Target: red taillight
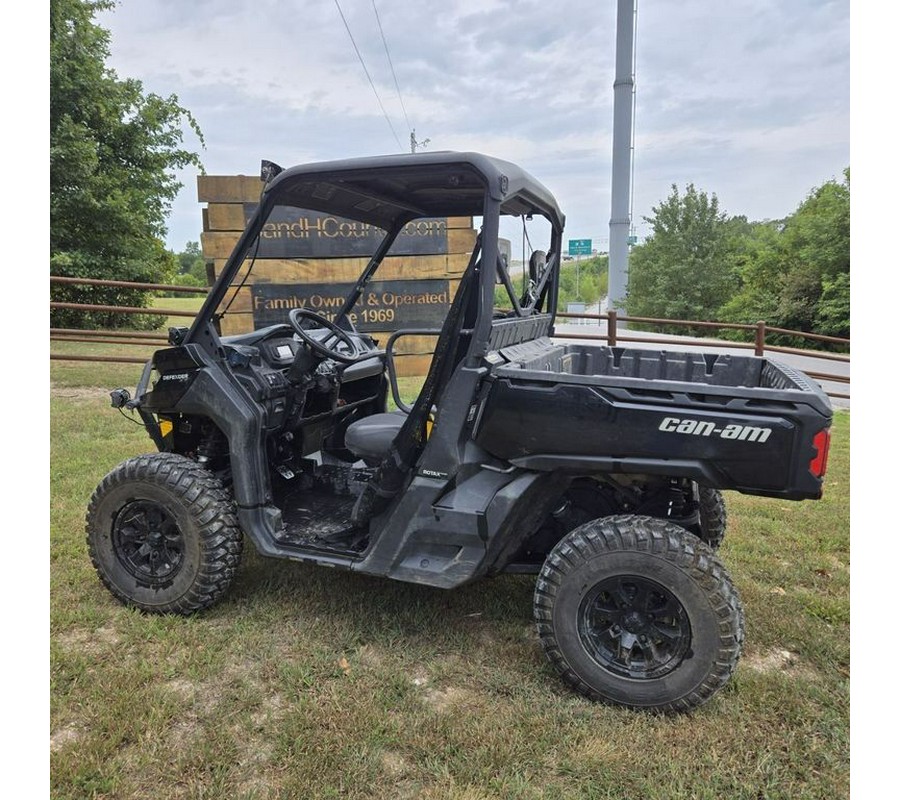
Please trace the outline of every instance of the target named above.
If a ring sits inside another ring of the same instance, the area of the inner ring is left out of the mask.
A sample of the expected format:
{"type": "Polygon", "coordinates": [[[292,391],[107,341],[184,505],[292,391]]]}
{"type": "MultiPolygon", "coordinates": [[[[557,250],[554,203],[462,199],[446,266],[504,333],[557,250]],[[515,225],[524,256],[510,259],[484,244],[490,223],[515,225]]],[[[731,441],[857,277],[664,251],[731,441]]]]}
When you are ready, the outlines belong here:
{"type": "Polygon", "coordinates": [[[818,478],[822,478],[825,474],[827,467],[828,453],[830,445],[830,428],[825,428],[817,433],[813,439],[813,445],[816,450],[816,454],[810,462],[809,469],[812,474],[818,478]]]}

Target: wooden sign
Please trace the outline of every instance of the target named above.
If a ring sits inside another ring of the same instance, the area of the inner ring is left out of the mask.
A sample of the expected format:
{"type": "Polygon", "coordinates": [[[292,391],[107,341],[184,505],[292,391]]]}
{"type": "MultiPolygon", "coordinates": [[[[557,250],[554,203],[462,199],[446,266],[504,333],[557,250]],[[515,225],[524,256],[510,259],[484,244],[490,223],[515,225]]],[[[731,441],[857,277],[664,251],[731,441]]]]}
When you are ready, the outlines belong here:
{"type": "MultiPolygon", "coordinates": [[[[246,275],[250,259],[246,260],[231,289],[229,313],[221,322],[223,336],[242,333],[276,322],[286,321],[290,308],[306,306],[332,319],[384,235],[379,229],[357,222],[308,210],[282,207],[267,222],[251,275],[246,275]]],[[[399,327],[440,328],[477,240],[472,216],[414,220],[404,229],[377,273],[378,283],[373,283],[354,308],[354,325],[382,342],[399,327]]],[[[197,179],[198,201],[209,205],[202,210],[203,224],[201,239],[203,254],[219,275],[257,205],[263,185],[257,176],[202,176],[197,179]]],[[[398,375],[423,375],[428,372],[435,336],[408,336],[397,340],[395,363],[398,375]]]]}
{"type": "MultiPolygon", "coordinates": [[[[362,222],[290,206],[275,206],[261,232],[258,258],[319,258],[371,256],[386,233],[381,229],[362,222]]],[[[446,218],[427,218],[415,220],[407,224],[394,242],[390,251],[390,255],[428,255],[448,253],[448,227],[446,218]]],[[[245,224],[256,210],[257,203],[243,203],[245,224]]]]}
{"type": "MultiPolygon", "coordinates": [[[[350,318],[357,330],[364,332],[381,332],[407,328],[440,328],[448,312],[451,298],[448,280],[405,280],[373,282],[368,285],[351,313],[350,318]]],[[[251,287],[253,321],[256,328],[288,321],[289,311],[295,308],[307,308],[332,321],[355,284],[349,283],[309,283],[299,284],[255,283],[251,287]]]]}

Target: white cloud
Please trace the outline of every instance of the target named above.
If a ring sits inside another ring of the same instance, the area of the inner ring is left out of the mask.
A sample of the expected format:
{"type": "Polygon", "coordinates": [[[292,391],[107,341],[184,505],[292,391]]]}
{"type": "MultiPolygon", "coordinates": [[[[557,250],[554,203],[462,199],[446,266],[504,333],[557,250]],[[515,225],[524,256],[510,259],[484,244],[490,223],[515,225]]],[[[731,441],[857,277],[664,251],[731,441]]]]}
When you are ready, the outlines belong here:
{"type": "MultiPolygon", "coordinates": [[[[735,0],[731,2],[640,0],[638,20],[635,188],[635,216],[637,221],[668,193],[669,184],[693,181],[729,200],[728,211],[758,217],[784,216],[813,188],[849,164],[849,4],[845,2],[735,0]]],[[[381,1],[378,8],[408,115],[419,139],[431,138],[431,149],[476,149],[519,162],[554,191],[568,214],[572,236],[608,231],[615,23],[615,2],[564,0],[554,5],[520,0],[449,0],[441,4],[381,1]]],[[[100,18],[112,35],[112,64],[121,75],[140,78],[151,91],[177,94],[203,127],[209,149],[202,155],[209,171],[251,172],[262,156],[289,163],[395,151],[398,145],[380,110],[333,2],[275,0],[128,0],[100,18]]],[[[408,133],[370,0],[340,0],[342,8],[402,145],[408,141],[408,133]]],[[[170,245],[179,247],[199,233],[200,217],[190,176],[172,218],[170,245]]]]}

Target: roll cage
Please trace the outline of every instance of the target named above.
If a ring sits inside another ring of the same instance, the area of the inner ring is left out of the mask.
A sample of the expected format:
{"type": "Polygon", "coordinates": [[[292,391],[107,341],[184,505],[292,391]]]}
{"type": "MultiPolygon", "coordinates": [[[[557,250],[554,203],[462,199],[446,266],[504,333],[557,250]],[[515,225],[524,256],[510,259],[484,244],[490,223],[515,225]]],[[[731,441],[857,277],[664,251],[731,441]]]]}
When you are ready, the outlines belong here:
{"type": "Polygon", "coordinates": [[[496,270],[477,269],[477,312],[467,359],[477,359],[488,353],[494,309],[494,285],[501,284],[509,296],[507,316],[526,317],[536,313],[555,315],[564,216],[548,189],[515,164],[476,153],[437,152],[424,154],[385,156],[301,165],[284,170],[264,161],[263,179],[267,179],[256,210],[181,344],[197,344],[213,355],[220,345],[217,311],[225,300],[245,260],[252,259],[254,248],[273,209],[280,205],[292,205],[353,220],[384,230],[384,235],[337,314],[338,324],[352,328],[348,316],[406,224],[420,218],[458,216],[482,217],[479,264],[496,264],[496,270]],[[525,287],[521,294],[515,290],[508,266],[500,255],[498,244],[501,216],[530,218],[533,214],[545,217],[551,225],[550,253],[544,258],[531,258],[525,287]]]}

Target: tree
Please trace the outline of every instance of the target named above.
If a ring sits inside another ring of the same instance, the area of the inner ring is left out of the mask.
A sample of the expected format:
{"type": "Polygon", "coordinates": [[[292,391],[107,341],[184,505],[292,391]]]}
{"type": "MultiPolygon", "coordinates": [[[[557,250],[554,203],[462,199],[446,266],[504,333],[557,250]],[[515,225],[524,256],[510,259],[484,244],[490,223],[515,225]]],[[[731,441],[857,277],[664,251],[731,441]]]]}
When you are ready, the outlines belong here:
{"type": "Polygon", "coordinates": [[[673,319],[714,319],[717,311],[736,288],[734,244],[744,220],[729,221],[724,213],[720,212],[716,195],[709,196],[689,183],[683,195],[674,184],[671,193],[659,206],[653,207],[653,215],[644,219],[652,225],[652,232],[644,244],[632,250],[629,267],[629,282],[626,307],[629,316],[644,316],[673,319]]]}
{"type": "MultiPolygon", "coordinates": [[[[677,319],[720,320],[724,322],[753,323],[761,319],[776,327],[850,338],[850,188],[848,167],[842,181],[831,180],[812,190],[793,214],[781,221],[748,222],[744,217],[728,217],[719,211],[715,194],[710,197],[689,184],[683,196],[674,185],[670,196],[653,210],[653,216],[645,219],[654,227],[646,243],[632,251],[626,307],[629,315],[677,319]]],[[[772,338],[772,342],[809,346],[807,340],[784,335],[772,338]]],[[[715,335],[727,338],[752,338],[752,333],[720,330],[715,335]]],[[[684,332],[684,328],[672,328],[672,332],[684,332]]]]}
{"type": "Polygon", "coordinates": [[[778,223],[757,223],[744,245],[746,255],[739,268],[740,289],[722,309],[722,320],[748,322],[762,319],[775,326],[848,338],[850,334],[850,178],[848,168],[841,182],[831,180],[812,190],[792,215],[778,223]]]}
{"type": "MultiPolygon", "coordinates": [[[[177,271],[176,258],[163,247],[167,215],[180,187],[173,170],[190,165],[201,166],[198,155],[182,147],[184,122],[204,144],[198,124],[173,94],[166,98],[144,91],[140,81],[120,78],[105,64],[109,54],[109,33],[94,22],[95,13],[114,7],[113,0],[50,0],[50,158],[51,274],[153,282],[169,281],[177,271]]],[[[57,300],[147,306],[149,294],[122,290],[53,286],[52,297],[57,300]]],[[[64,327],[112,327],[136,323],[120,315],[52,312],[51,324],[64,327]]]]}
{"type": "MultiPolygon", "coordinates": [[[[183,251],[175,254],[178,266],[178,272],[170,282],[175,286],[205,287],[208,285],[205,259],[203,258],[199,242],[188,241],[183,251]]],[[[166,296],[178,297],[183,295],[175,291],[166,293],[166,296]]]]}
{"type": "Polygon", "coordinates": [[[576,262],[567,262],[563,263],[560,270],[558,304],[558,309],[565,312],[568,302],[579,301],[586,301],[588,305],[596,302],[608,292],[608,255],[599,255],[576,262]]]}
{"type": "Polygon", "coordinates": [[[820,298],[815,320],[815,329],[817,333],[846,338],[850,338],[850,276],[849,272],[839,274],[833,279],[825,277],[822,281],[822,292],[820,298]]]}
{"type": "Polygon", "coordinates": [[[197,278],[202,277],[198,270],[204,270],[203,275],[205,277],[205,267],[201,249],[199,243],[194,241],[188,241],[185,246],[184,250],[177,254],[177,258],[179,263],[179,273],[184,274],[192,274],[197,273],[197,278]]]}

